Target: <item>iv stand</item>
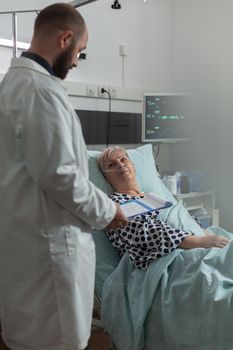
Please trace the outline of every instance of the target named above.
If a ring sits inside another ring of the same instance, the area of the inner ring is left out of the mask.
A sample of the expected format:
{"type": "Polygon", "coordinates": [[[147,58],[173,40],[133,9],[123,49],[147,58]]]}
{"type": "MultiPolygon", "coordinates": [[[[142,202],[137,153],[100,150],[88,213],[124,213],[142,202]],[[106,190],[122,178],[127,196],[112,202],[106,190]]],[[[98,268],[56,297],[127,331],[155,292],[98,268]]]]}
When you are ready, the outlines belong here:
{"type": "Polygon", "coordinates": [[[23,11],[8,11],[0,12],[0,16],[2,14],[11,14],[12,16],[12,32],[13,50],[13,57],[15,58],[17,55],[17,14],[21,13],[38,12],[37,10],[27,10],[23,11]]]}
{"type": "MultiPolygon", "coordinates": [[[[0,16],[2,14],[11,14],[12,16],[12,32],[13,50],[13,57],[15,58],[17,55],[17,14],[22,13],[30,13],[34,12],[38,13],[40,11],[38,10],[27,10],[23,11],[23,10],[21,11],[10,11],[0,12],[0,16]]],[[[70,4],[76,8],[92,2],[96,1],[98,0],[77,0],[75,1],[71,1],[70,4]]]]}
{"type": "Polygon", "coordinates": [[[13,48],[13,58],[16,58],[17,54],[17,14],[18,13],[14,12],[12,14],[12,32],[13,48]]]}

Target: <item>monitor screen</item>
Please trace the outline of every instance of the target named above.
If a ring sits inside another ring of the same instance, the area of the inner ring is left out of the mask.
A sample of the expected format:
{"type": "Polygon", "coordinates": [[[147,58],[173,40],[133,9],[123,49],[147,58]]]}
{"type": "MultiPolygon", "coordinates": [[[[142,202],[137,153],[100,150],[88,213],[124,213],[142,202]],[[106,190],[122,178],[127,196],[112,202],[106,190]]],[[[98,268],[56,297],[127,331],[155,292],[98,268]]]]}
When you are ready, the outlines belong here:
{"type": "Polygon", "coordinates": [[[193,139],[188,115],[188,95],[183,93],[146,93],[143,97],[142,131],[142,142],[174,142],[193,139]]]}

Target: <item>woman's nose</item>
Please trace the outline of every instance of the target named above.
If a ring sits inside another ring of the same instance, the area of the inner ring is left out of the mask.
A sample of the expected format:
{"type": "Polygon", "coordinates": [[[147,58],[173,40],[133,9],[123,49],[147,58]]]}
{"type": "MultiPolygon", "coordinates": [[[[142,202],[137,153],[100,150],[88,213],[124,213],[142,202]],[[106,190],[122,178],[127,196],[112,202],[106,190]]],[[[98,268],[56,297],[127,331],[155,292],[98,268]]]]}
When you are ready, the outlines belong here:
{"type": "Polygon", "coordinates": [[[121,160],[117,160],[117,167],[122,167],[123,163],[121,160]]]}

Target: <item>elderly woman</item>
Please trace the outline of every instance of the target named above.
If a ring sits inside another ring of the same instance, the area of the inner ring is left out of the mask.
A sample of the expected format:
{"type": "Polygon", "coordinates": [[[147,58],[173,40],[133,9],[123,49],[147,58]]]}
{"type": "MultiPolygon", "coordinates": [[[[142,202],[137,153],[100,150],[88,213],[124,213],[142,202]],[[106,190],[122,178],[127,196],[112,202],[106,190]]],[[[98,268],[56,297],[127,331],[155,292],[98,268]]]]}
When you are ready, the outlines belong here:
{"type": "MultiPolygon", "coordinates": [[[[205,236],[194,236],[193,233],[184,231],[175,227],[172,227],[158,219],[159,210],[158,210],[130,218],[127,226],[115,230],[111,230],[106,233],[109,239],[121,255],[127,252],[135,267],[142,269],[146,269],[151,262],[160,257],[172,251],[177,248],[190,249],[200,247],[206,248],[215,247],[223,248],[229,242],[226,238],[205,232],[205,236]]],[[[140,189],[136,181],[135,167],[129,158],[125,149],[118,147],[109,147],[98,158],[97,163],[99,168],[107,180],[113,187],[116,191],[110,196],[113,201],[121,204],[133,199],[142,198],[145,194],[140,189]]]]}

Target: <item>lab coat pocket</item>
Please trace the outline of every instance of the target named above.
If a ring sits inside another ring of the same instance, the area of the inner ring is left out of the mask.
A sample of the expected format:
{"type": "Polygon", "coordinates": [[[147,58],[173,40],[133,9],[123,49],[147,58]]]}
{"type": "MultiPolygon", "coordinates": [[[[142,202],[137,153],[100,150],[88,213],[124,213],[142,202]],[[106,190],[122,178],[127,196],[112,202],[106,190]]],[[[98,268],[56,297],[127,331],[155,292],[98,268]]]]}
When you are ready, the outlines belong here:
{"type": "Polygon", "coordinates": [[[66,244],[67,248],[67,252],[69,256],[73,256],[76,255],[77,241],[76,233],[72,232],[72,230],[68,230],[68,228],[65,233],[66,244]]]}
{"type": "Polygon", "coordinates": [[[77,236],[79,229],[80,228],[72,226],[71,221],[72,218],[69,215],[64,209],[62,212],[62,218],[64,227],[63,236],[65,240],[66,249],[67,253],[69,256],[73,256],[77,255],[77,247],[78,243],[77,240],[77,236]]]}

